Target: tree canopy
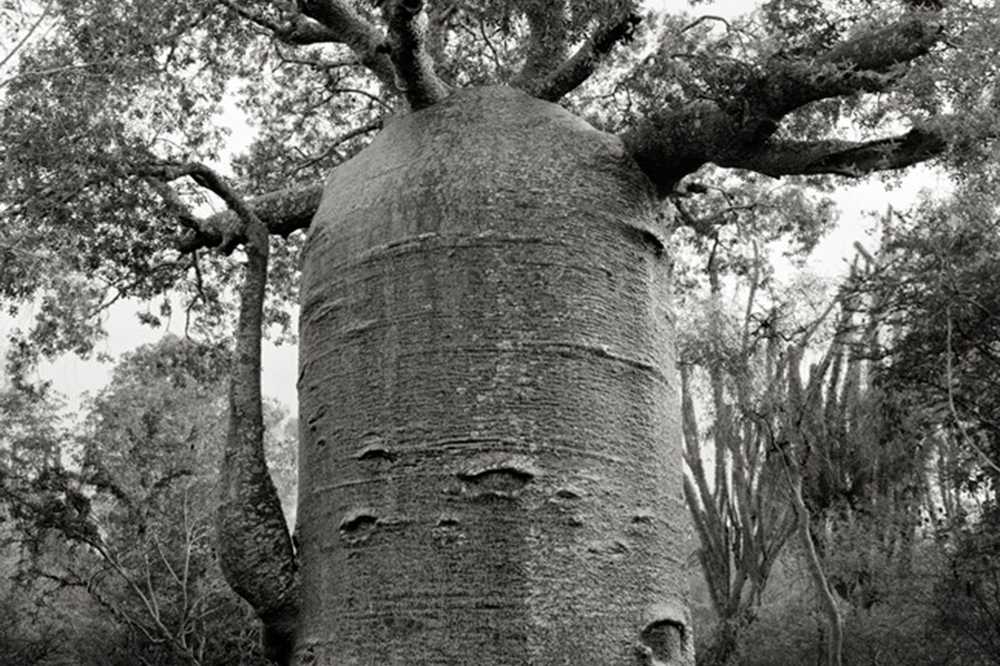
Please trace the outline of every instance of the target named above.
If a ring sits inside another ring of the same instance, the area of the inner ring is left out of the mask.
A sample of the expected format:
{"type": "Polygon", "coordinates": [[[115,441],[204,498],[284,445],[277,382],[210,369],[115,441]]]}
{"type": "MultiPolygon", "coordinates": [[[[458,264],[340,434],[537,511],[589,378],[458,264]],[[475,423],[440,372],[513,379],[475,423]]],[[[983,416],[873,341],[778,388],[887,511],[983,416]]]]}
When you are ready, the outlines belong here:
{"type": "Polygon", "coordinates": [[[7,49],[0,81],[2,123],[0,169],[2,298],[13,307],[45,293],[31,337],[37,350],[86,349],[99,330],[94,315],[119,296],[158,300],[169,291],[179,294],[195,325],[216,329],[234,313],[223,297],[234,276],[234,266],[209,249],[233,250],[240,239],[239,225],[205,177],[207,163],[224,175],[280,241],[272,252],[269,322],[287,324],[301,235],[318,203],[320,181],[329,170],[358,150],[389,117],[464,86],[506,84],[568,105],[600,128],[618,134],[663,196],[688,195],[712,175],[701,168],[706,164],[774,177],[808,176],[815,185],[934,159],[960,173],[994,174],[997,8],[971,0],[929,4],[879,1],[770,0],[738,20],[697,14],[697,3],[687,12],[659,14],[622,0],[580,3],[521,0],[507,2],[351,3],[344,0],[217,2],[127,0],[108,8],[105,3],[54,0],[7,14],[18,38],[7,49]],[[255,131],[252,140],[233,134],[226,121],[241,114],[255,131]]]}

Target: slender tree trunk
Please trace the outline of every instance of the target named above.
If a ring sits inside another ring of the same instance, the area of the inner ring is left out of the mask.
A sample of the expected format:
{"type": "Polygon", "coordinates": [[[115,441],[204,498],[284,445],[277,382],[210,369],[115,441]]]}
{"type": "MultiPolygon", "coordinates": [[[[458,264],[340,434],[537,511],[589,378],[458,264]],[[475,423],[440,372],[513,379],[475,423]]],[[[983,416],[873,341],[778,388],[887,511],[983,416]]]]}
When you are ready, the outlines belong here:
{"type": "Polygon", "coordinates": [[[247,264],[242,285],[237,337],[229,390],[229,421],[220,478],[220,499],[217,516],[218,549],[221,568],[231,587],[253,607],[263,622],[265,652],[274,662],[282,666],[288,663],[296,624],[297,588],[296,561],[278,495],[267,468],[263,446],[264,427],[260,371],[263,306],[266,291],[269,251],[269,239],[264,226],[255,220],[247,228],[247,264]]]}
{"type": "Polygon", "coordinates": [[[693,664],[693,643],[686,609],[684,565],[689,529],[683,500],[678,400],[668,288],[670,262],[660,241],[653,188],[616,138],[599,132],[562,109],[506,88],[463,90],[442,103],[392,122],[371,146],[332,174],[313,226],[303,268],[299,391],[302,429],[299,523],[302,600],[294,659],[301,664],[663,664],[693,664]]]}
{"type": "Polygon", "coordinates": [[[812,536],[810,528],[811,522],[809,512],[802,495],[802,482],[796,471],[792,491],[792,497],[798,519],[797,530],[806,560],[807,567],[815,585],[823,611],[826,615],[829,634],[826,643],[827,666],[842,666],[843,638],[843,621],[833,591],[830,587],[812,536]]]}

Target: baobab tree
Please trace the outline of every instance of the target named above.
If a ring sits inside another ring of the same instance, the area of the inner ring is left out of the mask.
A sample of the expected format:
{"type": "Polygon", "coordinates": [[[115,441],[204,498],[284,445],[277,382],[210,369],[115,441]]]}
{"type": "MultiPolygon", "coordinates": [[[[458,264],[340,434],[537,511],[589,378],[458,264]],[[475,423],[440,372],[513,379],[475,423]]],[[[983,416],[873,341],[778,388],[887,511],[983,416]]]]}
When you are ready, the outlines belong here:
{"type": "MultiPolygon", "coordinates": [[[[857,176],[905,167],[946,154],[953,145],[975,153],[991,133],[994,10],[963,1],[942,9],[935,3],[771,1],[745,22],[643,14],[637,3],[625,1],[515,0],[499,3],[319,0],[62,2],[55,2],[56,36],[19,55],[18,73],[4,80],[5,299],[68,285],[67,274],[102,279],[120,292],[147,298],[182,283],[196,314],[218,300],[210,278],[227,279],[232,267],[208,248],[245,256],[219,526],[220,559],[228,579],[263,619],[275,661],[302,664],[691,664],[694,643],[683,590],[688,516],[683,504],[678,382],[673,361],[668,198],[698,192],[684,180],[708,164],[770,176],[857,176]],[[291,291],[291,263],[306,228],[300,279],[300,497],[294,541],[289,535],[261,454],[260,333],[277,308],[266,308],[269,261],[281,296],[291,291]],[[213,127],[219,105],[240,92],[263,130],[230,179],[206,164],[225,144],[213,127]],[[221,198],[228,212],[200,217],[187,182],[221,198]],[[858,131],[846,140],[830,134],[852,118],[858,131]]],[[[80,324],[67,330],[35,329],[42,352],[94,333],[80,324]]],[[[55,321],[87,322],[89,300],[69,298],[44,311],[55,321]]]]}

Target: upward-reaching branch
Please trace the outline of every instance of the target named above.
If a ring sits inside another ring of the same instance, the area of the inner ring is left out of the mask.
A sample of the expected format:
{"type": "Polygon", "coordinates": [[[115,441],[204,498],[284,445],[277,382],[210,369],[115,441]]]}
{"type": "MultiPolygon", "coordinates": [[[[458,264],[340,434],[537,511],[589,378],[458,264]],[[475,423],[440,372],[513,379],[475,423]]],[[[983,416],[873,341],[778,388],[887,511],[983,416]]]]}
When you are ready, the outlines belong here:
{"type": "Polygon", "coordinates": [[[665,196],[679,179],[708,162],[753,169],[776,175],[796,173],[851,173],[903,166],[940,153],[946,145],[940,135],[916,134],[875,143],[815,142],[793,148],[808,151],[808,159],[794,160],[788,145],[769,143],[785,116],[814,101],[856,93],[884,91],[899,79],[906,64],[930,52],[943,36],[935,12],[912,12],[891,25],[852,37],[815,57],[799,58],[779,53],[743,79],[740,89],[729,95],[735,103],[702,100],[681,108],[652,114],[622,136],[637,162],[665,196]]]}
{"type": "Polygon", "coordinates": [[[615,20],[603,25],[569,58],[547,76],[537,82],[534,92],[537,97],[550,101],[555,102],[584,83],[596,70],[600,64],[611,52],[618,43],[629,40],[642,19],[636,13],[628,13],[615,20]]]}
{"type": "Polygon", "coordinates": [[[566,0],[524,0],[519,6],[527,20],[529,31],[528,41],[525,50],[525,62],[515,82],[515,86],[530,91],[549,75],[555,63],[560,63],[566,58],[567,44],[567,11],[566,0]]]}
{"type": "Polygon", "coordinates": [[[388,46],[398,79],[397,85],[402,91],[412,109],[417,110],[428,107],[445,98],[449,92],[448,88],[435,73],[433,63],[427,50],[426,38],[427,20],[423,0],[394,0],[389,13],[389,31],[388,46]]]}

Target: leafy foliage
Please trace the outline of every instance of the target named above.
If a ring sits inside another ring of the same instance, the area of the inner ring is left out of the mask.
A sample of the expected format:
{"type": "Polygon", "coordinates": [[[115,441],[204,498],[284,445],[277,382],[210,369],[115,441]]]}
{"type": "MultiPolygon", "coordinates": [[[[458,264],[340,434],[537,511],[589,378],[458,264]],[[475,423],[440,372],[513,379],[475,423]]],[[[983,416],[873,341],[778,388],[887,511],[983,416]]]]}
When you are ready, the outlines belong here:
{"type": "MultiPolygon", "coordinates": [[[[159,345],[140,349],[119,364],[109,387],[93,400],[83,436],[72,435],[44,416],[50,406],[15,391],[5,395],[4,410],[10,417],[2,448],[17,466],[4,466],[3,504],[9,517],[7,553],[25,558],[9,560],[4,570],[15,582],[6,599],[12,605],[44,600],[65,609],[84,607],[101,619],[110,644],[93,663],[110,663],[111,645],[121,652],[120,663],[193,663],[198,664],[263,663],[251,612],[229,590],[217,568],[212,522],[218,463],[225,427],[223,398],[229,364],[228,350],[166,337],[159,345]]],[[[288,452],[290,441],[277,430],[284,414],[272,408],[268,418],[272,449],[278,449],[279,486],[287,491],[294,486],[294,456],[288,452]]],[[[11,628],[12,640],[31,647],[41,642],[23,627],[11,628]]],[[[58,621],[40,626],[42,630],[72,634],[71,627],[58,621]]]]}

